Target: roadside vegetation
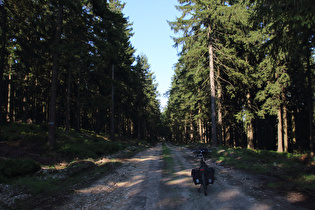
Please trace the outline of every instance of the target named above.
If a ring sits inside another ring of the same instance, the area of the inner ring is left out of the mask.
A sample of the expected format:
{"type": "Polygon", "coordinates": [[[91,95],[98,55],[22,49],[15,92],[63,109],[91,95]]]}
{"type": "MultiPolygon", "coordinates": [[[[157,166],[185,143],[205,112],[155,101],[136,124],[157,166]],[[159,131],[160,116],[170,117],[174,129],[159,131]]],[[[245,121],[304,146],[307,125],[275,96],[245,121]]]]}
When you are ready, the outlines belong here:
{"type": "Polygon", "coordinates": [[[270,188],[281,190],[294,190],[303,191],[315,195],[315,159],[307,154],[299,154],[285,153],[287,152],[280,153],[273,151],[236,148],[219,147],[219,149],[213,149],[210,156],[218,163],[245,170],[248,172],[255,174],[261,174],[271,176],[274,178],[266,186],[270,188]]]}
{"type": "MultiPolygon", "coordinates": [[[[47,144],[47,127],[32,124],[15,123],[0,127],[0,185],[7,185],[13,190],[19,192],[23,191],[28,198],[26,202],[35,202],[31,197],[35,197],[37,201],[45,202],[45,197],[50,196],[62,195],[81,186],[83,186],[98,178],[106,173],[110,173],[112,169],[120,165],[120,159],[130,157],[136,153],[150,146],[148,142],[129,139],[123,139],[113,142],[109,140],[108,136],[85,130],[83,130],[79,133],[72,131],[67,132],[62,129],[57,129],[56,144],[56,149],[51,149],[47,144]],[[108,155],[112,155],[112,157],[107,159],[108,155]]],[[[8,207],[5,203],[0,203],[0,207],[8,207]]],[[[19,205],[25,205],[25,200],[19,205]]]]}
{"type": "Polygon", "coordinates": [[[174,166],[175,168],[173,157],[172,159],[171,153],[171,149],[163,143],[162,145],[163,153],[164,167],[164,171],[167,173],[173,173],[174,171],[174,166]]]}

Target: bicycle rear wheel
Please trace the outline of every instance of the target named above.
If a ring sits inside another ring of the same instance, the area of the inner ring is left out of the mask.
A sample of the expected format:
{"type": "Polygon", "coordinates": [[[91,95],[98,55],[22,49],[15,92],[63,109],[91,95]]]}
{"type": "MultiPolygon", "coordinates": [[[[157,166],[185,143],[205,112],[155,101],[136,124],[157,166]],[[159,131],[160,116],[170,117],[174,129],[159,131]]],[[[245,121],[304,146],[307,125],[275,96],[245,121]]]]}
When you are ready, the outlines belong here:
{"type": "Polygon", "coordinates": [[[204,195],[207,196],[207,187],[205,174],[206,173],[202,172],[202,183],[203,187],[204,195]]]}

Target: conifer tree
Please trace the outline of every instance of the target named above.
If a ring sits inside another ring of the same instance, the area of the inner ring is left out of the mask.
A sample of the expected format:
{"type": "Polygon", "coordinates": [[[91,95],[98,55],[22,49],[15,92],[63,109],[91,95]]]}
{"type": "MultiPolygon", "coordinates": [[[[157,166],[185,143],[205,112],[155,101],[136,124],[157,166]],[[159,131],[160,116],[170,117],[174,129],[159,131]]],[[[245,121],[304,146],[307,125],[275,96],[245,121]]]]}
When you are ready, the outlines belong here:
{"type": "Polygon", "coordinates": [[[8,26],[7,8],[5,6],[5,2],[1,2],[0,5],[0,19],[1,25],[0,32],[1,42],[0,47],[1,45],[0,52],[0,125],[2,125],[5,121],[5,102],[4,97],[5,95],[3,79],[4,71],[4,67],[5,69],[8,54],[7,49],[7,38],[8,34],[7,32],[9,27],[8,26]]]}
{"type": "Polygon", "coordinates": [[[55,34],[54,41],[55,49],[53,49],[53,60],[52,69],[51,90],[50,102],[49,106],[50,108],[49,111],[49,120],[48,124],[49,128],[48,133],[48,142],[49,146],[54,147],[55,147],[55,141],[56,117],[56,113],[57,87],[57,81],[59,65],[60,53],[58,48],[60,43],[62,31],[63,11],[63,5],[61,1],[62,0],[59,0],[57,4],[58,12],[58,17],[57,15],[55,34]]]}
{"type": "MultiPolygon", "coordinates": [[[[259,100],[264,100],[263,110],[267,110],[272,114],[277,113],[278,123],[278,151],[288,150],[288,130],[287,125],[288,117],[287,115],[288,103],[294,103],[291,99],[299,98],[295,96],[297,90],[306,88],[299,84],[308,84],[308,93],[312,92],[312,80],[307,75],[312,75],[310,65],[310,58],[312,50],[314,46],[314,17],[310,14],[314,14],[314,7],[308,5],[314,5],[314,1],[280,1],[258,0],[254,15],[253,17],[267,34],[264,46],[265,57],[267,61],[263,62],[262,66],[267,67],[269,71],[264,80],[269,82],[258,96],[259,100]],[[275,112],[274,108],[278,109],[275,112]],[[296,75],[303,75],[302,77],[296,75]]],[[[308,104],[309,115],[308,113],[309,122],[308,124],[309,130],[309,139],[311,151],[314,151],[313,144],[313,106],[310,94],[306,95],[302,93],[305,97],[301,97],[300,103],[308,104]]]]}
{"type": "MultiPolygon", "coordinates": [[[[26,1],[8,0],[2,5],[7,12],[7,19],[10,19],[3,42],[8,43],[4,49],[2,45],[1,52],[5,51],[5,56],[1,55],[5,65],[3,72],[3,84],[11,84],[3,87],[3,92],[8,94],[8,88],[11,95],[4,97],[3,113],[5,114],[6,103],[10,103],[11,121],[19,120],[42,124],[48,122],[48,107],[52,108],[55,105],[49,105],[51,76],[54,60],[59,64],[58,73],[56,77],[55,106],[56,119],[54,121],[55,127],[64,126],[68,129],[75,127],[78,131],[82,128],[109,133],[110,126],[109,119],[110,94],[111,84],[115,85],[115,125],[115,130],[120,135],[125,134],[132,135],[132,127],[137,120],[138,116],[133,116],[135,108],[135,101],[138,94],[146,97],[142,107],[149,117],[143,125],[144,138],[157,137],[159,133],[157,127],[160,123],[159,104],[155,97],[157,93],[153,74],[148,72],[144,77],[146,82],[135,84],[135,78],[139,77],[133,66],[135,51],[129,40],[133,32],[131,26],[123,15],[122,11],[124,4],[117,0],[107,1],[93,1],[89,0],[79,1],[64,0],[61,7],[56,1],[26,1]],[[58,20],[58,8],[62,8],[62,31],[55,33],[58,20]],[[115,67],[115,82],[111,78],[111,67],[114,63],[115,67]],[[54,38],[56,33],[60,39],[54,38]],[[132,90],[138,89],[138,92],[132,90]],[[135,85],[143,87],[139,88],[135,85]]],[[[3,28],[5,22],[1,22],[1,36],[4,37],[3,28]]]]}
{"type": "MultiPolygon", "coordinates": [[[[248,7],[238,1],[234,1],[229,4],[218,1],[178,1],[182,4],[178,7],[184,14],[176,21],[169,23],[175,32],[182,31],[182,37],[174,39],[176,46],[182,44],[183,48],[181,55],[183,58],[186,68],[191,72],[191,75],[196,75],[196,72],[209,72],[209,77],[201,79],[204,81],[210,81],[211,86],[210,90],[211,108],[210,112],[212,116],[211,124],[212,130],[212,136],[213,144],[216,145],[216,119],[215,98],[217,97],[215,89],[215,81],[219,84],[223,81],[239,86],[239,81],[243,82],[247,81],[247,93],[241,93],[250,97],[249,91],[250,87],[249,79],[255,60],[252,59],[253,50],[249,48],[255,45],[256,39],[252,38],[248,41],[246,41],[250,35],[251,30],[247,23],[249,15],[248,7]],[[222,76],[218,77],[219,73],[219,69],[223,70],[228,77],[222,76]],[[215,80],[214,74],[214,69],[217,75],[215,80]],[[204,67],[209,66],[208,70],[204,67]],[[247,79],[242,81],[245,77],[247,79]]],[[[247,104],[251,104],[253,99],[247,97],[247,104]]],[[[249,111],[246,116],[249,119],[251,115],[249,111]]],[[[222,111],[220,108],[220,116],[222,116],[222,111]]],[[[252,123],[252,120],[246,120],[248,122],[252,123]]],[[[240,94],[239,98],[244,98],[240,94]]],[[[222,101],[218,101],[219,105],[222,101]]],[[[252,128],[252,126],[247,127],[252,128]]]]}

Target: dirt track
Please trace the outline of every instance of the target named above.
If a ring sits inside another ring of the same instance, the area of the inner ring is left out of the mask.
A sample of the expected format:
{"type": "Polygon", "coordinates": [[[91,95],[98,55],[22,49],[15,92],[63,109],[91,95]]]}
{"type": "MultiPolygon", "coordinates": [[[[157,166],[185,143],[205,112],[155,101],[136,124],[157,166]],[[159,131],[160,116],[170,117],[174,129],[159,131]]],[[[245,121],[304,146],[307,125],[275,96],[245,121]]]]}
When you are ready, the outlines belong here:
{"type": "Polygon", "coordinates": [[[208,186],[208,196],[204,196],[202,190],[198,192],[199,185],[197,186],[193,184],[191,176],[191,169],[198,166],[198,159],[192,157],[192,152],[185,148],[166,145],[171,149],[171,153],[175,166],[170,170],[165,170],[162,153],[162,144],[158,145],[140,153],[130,159],[124,160],[124,164],[113,173],[104,177],[86,188],[78,190],[66,204],[61,207],[56,207],[56,209],[148,209],[253,209],[305,209],[298,205],[299,200],[303,198],[300,194],[295,193],[284,196],[278,195],[263,188],[263,181],[258,181],[264,178],[247,174],[233,169],[225,168],[208,160],[207,164],[215,168],[217,179],[214,184],[208,186]]]}

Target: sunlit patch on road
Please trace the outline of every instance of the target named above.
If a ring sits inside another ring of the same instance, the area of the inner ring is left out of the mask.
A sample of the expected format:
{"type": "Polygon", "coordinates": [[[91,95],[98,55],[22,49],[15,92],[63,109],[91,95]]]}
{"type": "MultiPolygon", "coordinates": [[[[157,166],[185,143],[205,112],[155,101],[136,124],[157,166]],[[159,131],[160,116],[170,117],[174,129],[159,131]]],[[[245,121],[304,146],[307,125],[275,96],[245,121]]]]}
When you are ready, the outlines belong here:
{"type": "Polygon", "coordinates": [[[222,192],[221,191],[218,195],[218,198],[223,201],[228,201],[233,199],[239,196],[240,194],[241,193],[237,190],[227,190],[222,192]]]}

